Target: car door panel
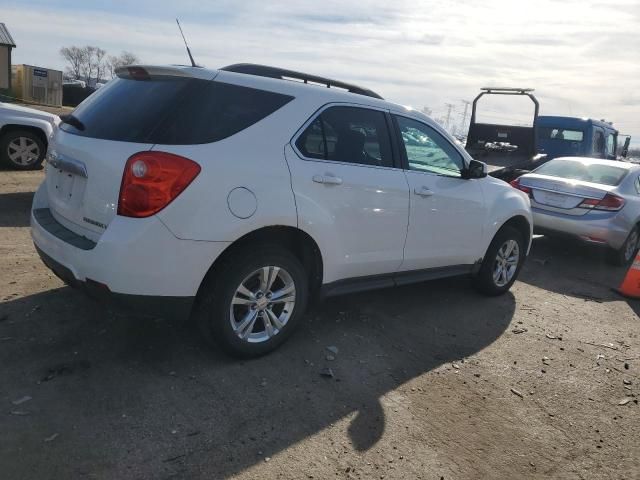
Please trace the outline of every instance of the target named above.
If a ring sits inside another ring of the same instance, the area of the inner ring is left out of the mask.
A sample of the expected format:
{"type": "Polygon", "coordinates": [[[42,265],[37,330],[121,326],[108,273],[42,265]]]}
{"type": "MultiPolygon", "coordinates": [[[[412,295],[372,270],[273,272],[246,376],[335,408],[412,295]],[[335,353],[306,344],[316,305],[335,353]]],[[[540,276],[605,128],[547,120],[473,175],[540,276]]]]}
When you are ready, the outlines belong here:
{"type": "Polygon", "coordinates": [[[371,167],[301,159],[291,147],[287,145],[286,154],[292,175],[292,182],[298,214],[299,227],[308,233],[319,243],[324,263],[324,283],[354,277],[394,272],[400,266],[407,229],[409,202],[407,182],[402,171],[397,169],[371,167]],[[339,183],[318,183],[315,179],[320,177],[340,179],[339,183]]]}
{"type": "Polygon", "coordinates": [[[410,219],[402,271],[458,265],[473,264],[481,255],[479,248],[485,214],[484,203],[481,190],[477,181],[407,170],[406,175],[412,194],[410,198],[410,219]],[[424,191],[430,192],[426,197],[424,191]]]}
{"type": "Polygon", "coordinates": [[[475,179],[463,179],[461,173],[465,165],[464,158],[455,146],[432,126],[418,120],[396,115],[394,122],[397,136],[400,140],[406,168],[405,172],[410,192],[410,206],[409,225],[403,260],[400,271],[405,271],[473,264],[482,256],[481,241],[486,214],[485,202],[479,181],[475,179]]]}
{"type": "Polygon", "coordinates": [[[402,169],[393,167],[390,138],[384,111],[374,110],[377,124],[357,123],[361,107],[330,106],[309,122],[296,140],[285,147],[285,154],[290,169],[300,228],[310,234],[318,243],[323,256],[324,270],[324,283],[355,277],[392,273],[397,271],[402,261],[407,230],[409,206],[409,192],[406,178],[402,169]],[[355,120],[347,122],[350,114],[355,120]],[[343,161],[353,158],[353,162],[343,161]]]}

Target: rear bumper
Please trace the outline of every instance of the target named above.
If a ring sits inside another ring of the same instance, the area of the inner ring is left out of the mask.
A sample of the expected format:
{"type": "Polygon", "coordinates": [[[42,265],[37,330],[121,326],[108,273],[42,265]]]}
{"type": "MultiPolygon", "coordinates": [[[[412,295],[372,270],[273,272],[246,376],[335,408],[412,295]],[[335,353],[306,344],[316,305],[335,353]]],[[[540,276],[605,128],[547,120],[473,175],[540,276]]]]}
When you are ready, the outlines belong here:
{"type": "Polygon", "coordinates": [[[117,308],[142,314],[180,320],[188,318],[191,312],[195,297],[181,297],[134,295],[116,293],[112,292],[104,285],[89,279],[84,281],[76,279],[70,270],[52,258],[35,245],[36,250],[44,263],[53,273],[68,285],[82,291],[95,300],[117,308]]]}
{"type": "Polygon", "coordinates": [[[570,216],[563,214],[544,210],[532,207],[532,214],[535,233],[554,233],[573,237],[585,243],[618,249],[622,247],[633,226],[629,224],[616,212],[599,212],[595,215],[590,212],[582,216],[570,216]]]}
{"type": "Polygon", "coordinates": [[[116,216],[96,242],[78,241],[79,236],[57,223],[53,212],[48,216],[36,211],[49,208],[45,187],[41,187],[36,193],[31,218],[31,235],[37,249],[45,264],[67,283],[100,297],[108,297],[119,304],[133,306],[138,310],[153,314],[159,311],[162,316],[169,316],[168,311],[188,312],[203,279],[212,264],[230,243],[183,240],[176,238],[157,217],[136,219],[116,216]]]}

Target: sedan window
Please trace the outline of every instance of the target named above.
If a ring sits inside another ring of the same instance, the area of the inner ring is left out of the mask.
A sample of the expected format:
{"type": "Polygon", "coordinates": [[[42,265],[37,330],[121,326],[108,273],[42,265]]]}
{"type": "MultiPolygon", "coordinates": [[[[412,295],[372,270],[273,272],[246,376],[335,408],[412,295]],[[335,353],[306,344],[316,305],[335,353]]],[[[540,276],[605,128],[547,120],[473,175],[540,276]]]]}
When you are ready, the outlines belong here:
{"type": "Polygon", "coordinates": [[[533,171],[538,174],[576,180],[595,183],[612,186],[618,186],[629,171],[626,169],[608,165],[583,163],[579,161],[555,159],[557,160],[552,160],[533,171]]]}

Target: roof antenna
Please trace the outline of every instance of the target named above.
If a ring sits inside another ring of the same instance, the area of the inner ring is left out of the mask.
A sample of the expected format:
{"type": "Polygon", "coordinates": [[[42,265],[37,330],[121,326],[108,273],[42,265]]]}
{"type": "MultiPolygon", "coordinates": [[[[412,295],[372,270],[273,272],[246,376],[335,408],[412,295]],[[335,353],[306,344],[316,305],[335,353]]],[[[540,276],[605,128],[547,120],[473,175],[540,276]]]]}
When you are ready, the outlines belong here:
{"type": "Polygon", "coordinates": [[[198,66],[195,62],[188,45],[186,39],[184,35],[178,19],[176,17],[176,22],[180,31],[182,37],[185,44],[186,49],[191,62],[191,66],[194,67],[198,67],[198,66]]]}

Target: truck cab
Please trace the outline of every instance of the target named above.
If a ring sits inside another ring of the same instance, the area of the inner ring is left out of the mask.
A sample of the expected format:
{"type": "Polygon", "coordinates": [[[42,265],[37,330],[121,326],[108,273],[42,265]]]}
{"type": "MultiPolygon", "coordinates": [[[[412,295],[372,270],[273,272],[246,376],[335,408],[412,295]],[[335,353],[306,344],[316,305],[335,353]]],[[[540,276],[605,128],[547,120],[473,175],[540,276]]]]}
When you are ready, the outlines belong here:
{"type": "MultiPolygon", "coordinates": [[[[617,157],[619,132],[608,122],[587,118],[555,116],[541,116],[537,117],[537,141],[539,152],[546,154],[548,159],[566,156],[580,156],[615,160],[617,157]]],[[[629,137],[622,149],[621,156],[625,158],[628,147],[629,137]]]]}

